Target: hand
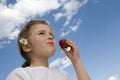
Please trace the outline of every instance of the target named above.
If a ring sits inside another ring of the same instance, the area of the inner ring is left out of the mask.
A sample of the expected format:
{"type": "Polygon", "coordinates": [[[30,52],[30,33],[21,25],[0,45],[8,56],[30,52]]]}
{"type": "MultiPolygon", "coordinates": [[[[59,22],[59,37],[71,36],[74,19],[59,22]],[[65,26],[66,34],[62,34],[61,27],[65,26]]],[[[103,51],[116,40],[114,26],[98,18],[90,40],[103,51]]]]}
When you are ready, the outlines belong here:
{"type": "Polygon", "coordinates": [[[73,64],[75,64],[78,60],[79,62],[79,52],[77,47],[72,41],[68,40],[66,40],[66,42],[71,48],[71,50],[69,52],[64,49],[66,48],[62,48],[63,52],[66,54],[73,64]]]}
{"type": "Polygon", "coordinates": [[[73,64],[75,70],[78,78],[78,80],[90,80],[90,78],[88,74],[87,73],[87,72],[84,67],[81,61],[79,56],[79,52],[77,47],[72,41],[68,40],[66,42],[71,48],[71,50],[69,52],[64,49],[66,48],[62,48],[62,49],[64,52],[66,54],[73,64]]]}

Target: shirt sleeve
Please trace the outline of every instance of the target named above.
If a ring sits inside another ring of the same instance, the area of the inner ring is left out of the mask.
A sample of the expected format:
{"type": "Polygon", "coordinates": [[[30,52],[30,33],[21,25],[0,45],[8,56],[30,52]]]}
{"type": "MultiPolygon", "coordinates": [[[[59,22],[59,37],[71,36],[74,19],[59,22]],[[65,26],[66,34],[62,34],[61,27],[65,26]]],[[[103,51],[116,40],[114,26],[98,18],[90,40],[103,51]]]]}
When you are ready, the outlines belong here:
{"type": "Polygon", "coordinates": [[[16,69],[9,74],[6,80],[25,80],[23,74],[22,75],[21,70],[22,69],[18,68],[16,69]]]}

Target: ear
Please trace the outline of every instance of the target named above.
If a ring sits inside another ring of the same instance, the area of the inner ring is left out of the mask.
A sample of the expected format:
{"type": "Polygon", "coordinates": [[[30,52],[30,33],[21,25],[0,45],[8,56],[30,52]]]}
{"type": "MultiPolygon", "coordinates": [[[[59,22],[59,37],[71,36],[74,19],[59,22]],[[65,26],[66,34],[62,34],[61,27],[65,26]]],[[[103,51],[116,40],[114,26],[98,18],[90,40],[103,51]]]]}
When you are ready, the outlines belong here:
{"type": "Polygon", "coordinates": [[[26,45],[22,45],[22,47],[23,51],[28,52],[32,51],[31,50],[31,46],[28,44],[26,45]]]}

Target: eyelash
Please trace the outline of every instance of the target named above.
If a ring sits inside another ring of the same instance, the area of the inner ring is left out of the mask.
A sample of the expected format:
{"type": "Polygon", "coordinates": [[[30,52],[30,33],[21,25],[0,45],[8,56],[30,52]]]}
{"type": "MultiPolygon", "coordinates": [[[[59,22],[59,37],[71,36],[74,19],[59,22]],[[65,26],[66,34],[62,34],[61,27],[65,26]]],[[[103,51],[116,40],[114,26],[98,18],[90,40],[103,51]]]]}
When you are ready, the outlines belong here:
{"type": "Polygon", "coordinates": [[[42,32],[40,32],[39,35],[44,35],[44,33],[42,32]]]}
{"type": "MultiPolygon", "coordinates": [[[[44,35],[45,33],[44,32],[40,32],[39,35],[44,35]]],[[[48,33],[52,36],[53,36],[54,39],[54,34],[53,33],[48,33]]]]}

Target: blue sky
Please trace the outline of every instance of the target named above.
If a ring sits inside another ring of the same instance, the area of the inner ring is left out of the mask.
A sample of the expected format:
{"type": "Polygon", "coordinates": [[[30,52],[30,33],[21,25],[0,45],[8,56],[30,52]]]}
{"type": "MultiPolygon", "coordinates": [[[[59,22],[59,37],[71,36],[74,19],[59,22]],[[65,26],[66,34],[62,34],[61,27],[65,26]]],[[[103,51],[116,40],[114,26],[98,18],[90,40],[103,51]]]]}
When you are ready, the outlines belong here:
{"type": "MultiPolygon", "coordinates": [[[[44,19],[48,21],[51,25],[55,32],[55,38],[57,42],[61,39],[63,38],[67,38],[73,41],[77,44],[78,47],[80,52],[80,56],[83,63],[92,80],[120,80],[120,57],[119,59],[120,53],[120,9],[119,11],[120,5],[119,6],[120,0],[59,0],[52,0],[48,2],[47,0],[42,0],[37,2],[37,0],[31,0],[31,2],[28,0],[14,1],[16,0],[1,0],[0,9],[0,64],[0,80],[5,80],[5,79],[10,72],[17,67],[20,67],[23,62],[24,62],[23,58],[19,55],[19,53],[17,49],[16,39],[17,35],[22,27],[25,23],[26,22],[32,19],[44,19]]],[[[59,69],[63,69],[66,71],[68,71],[73,78],[75,80],[77,80],[75,74],[74,69],[70,61],[69,60],[60,49],[59,45],[57,45],[57,49],[56,54],[52,57],[50,58],[49,62],[51,67],[54,68],[59,69]]]]}

